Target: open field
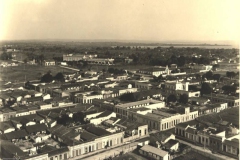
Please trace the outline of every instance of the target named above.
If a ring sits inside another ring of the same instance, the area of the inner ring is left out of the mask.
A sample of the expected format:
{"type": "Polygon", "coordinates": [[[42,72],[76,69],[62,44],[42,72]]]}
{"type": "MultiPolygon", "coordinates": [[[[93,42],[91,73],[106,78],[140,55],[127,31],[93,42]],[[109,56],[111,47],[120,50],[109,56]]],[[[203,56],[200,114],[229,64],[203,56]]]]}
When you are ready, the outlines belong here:
{"type": "Polygon", "coordinates": [[[59,72],[75,72],[75,71],[67,69],[65,69],[59,66],[47,66],[33,65],[23,64],[19,64],[19,66],[15,66],[11,67],[0,68],[0,75],[2,80],[5,81],[9,81],[17,83],[17,82],[21,82],[25,81],[25,76],[26,78],[26,80],[35,80],[39,78],[42,75],[48,72],[49,71],[51,71],[52,75],[56,75],[59,72]]]}

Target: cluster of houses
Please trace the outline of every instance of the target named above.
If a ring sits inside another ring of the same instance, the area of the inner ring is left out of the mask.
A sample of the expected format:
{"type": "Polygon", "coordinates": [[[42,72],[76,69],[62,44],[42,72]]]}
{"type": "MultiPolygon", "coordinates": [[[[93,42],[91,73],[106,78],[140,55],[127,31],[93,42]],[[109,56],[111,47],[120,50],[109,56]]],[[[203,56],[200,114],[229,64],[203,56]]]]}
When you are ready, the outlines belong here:
{"type": "Polygon", "coordinates": [[[222,120],[220,120],[216,123],[209,122],[205,122],[197,118],[197,119],[194,120],[190,122],[181,123],[176,125],[175,128],[175,133],[176,137],[177,137],[188,142],[190,142],[196,145],[200,145],[207,149],[211,150],[214,153],[220,153],[234,158],[238,158],[239,154],[239,138],[240,140],[239,130],[236,125],[230,122],[222,120]]]}
{"type": "Polygon", "coordinates": [[[89,63],[90,64],[108,65],[113,65],[114,59],[110,58],[111,59],[98,58],[97,55],[92,55],[85,53],[87,54],[64,54],[63,57],[63,61],[69,62],[74,61],[85,61],[89,63]]]}
{"type": "MultiPolygon", "coordinates": [[[[226,127],[224,120],[218,125],[212,126],[199,121],[198,119],[205,115],[217,114],[227,109],[239,107],[239,97],[229,96],[221,94],[201,95],[199,87],[201,84],[197,80],[184,78],[175,80],[167,80],[164,82],[154,82],[147,80],[133,80],[130,75],[126,74],[118,75],[107,75],[103,76],[92,70],[85,72],[84,78],[78,73],[65,75],[65,82],[61,82],[43,83],[38,81],[34,81],[25,83],[24,89],[9,90],[0,92],[0,138],[2,143],[1,148],[4,157],[11,158],[17,158],[30,160],[37,159],[43,159],[47,160],[76,158],[80,159],[106,149],[119,146],[136,141],[139,148],[139,154],[149,159],[159,159],[168,160],[172,152],[179,150],[179,143],[176,138],[201,144],[223,154],[238,157],[239,131],[237,127],[230,124],[226,127]],[[183,104],[177,102],[169,103],[167,98],[171,95],[178,97],[185,94],[188,98],[187,103],[183,104]],[[124,94],[130,94],[139,100],[130,101],[120,100],[124,94]],[[169,134],[168,129],[175,129],[175,133],[169,134]],[[157,133],[150,133],[155,130],[157,133]],[[192,86],[196,86],[194,91],[192,86]]],[[[172,65],[172,67],[138,70],[137,74],[147,75],[152,78],[161,75],[171,75],[171,70],[177,67],[172,65]]],[[[64,61],[94,60],[98,56],[84,55],[64,55],[64,61]]],[[[210,66],[203,66],[196,69],[211,70],[210,66]]],[[[177,75],[183,78],[186,73],[177,75]]],[[[50,61],[47,65],[53,65],[50,61]]]]}
{"type": "Polygon", "coordinates": [[[7,67],[18,66],[19,64],[15,62],[2,62],[1,64],[0,62],[0,67],[7,67]]]}

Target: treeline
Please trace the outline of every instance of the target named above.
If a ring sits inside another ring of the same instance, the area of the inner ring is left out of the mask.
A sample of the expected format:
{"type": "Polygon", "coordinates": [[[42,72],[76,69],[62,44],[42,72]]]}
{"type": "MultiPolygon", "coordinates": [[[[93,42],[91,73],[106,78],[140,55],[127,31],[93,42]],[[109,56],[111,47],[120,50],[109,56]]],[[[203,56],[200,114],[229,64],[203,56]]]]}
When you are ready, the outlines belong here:
{"type": "Polygon", "coordinates": [[[109,68],[108,71],[108,72],[116,75],[121,74],[127,73],[126,72],[126,71],[122,69],[113,68],[109,68]]]}
{"type": "Polygon", "coordinates": [[[0,56],[0,59],[3,60],[11,60],[12,58],[12,53],[3,52],[0,56]]]}

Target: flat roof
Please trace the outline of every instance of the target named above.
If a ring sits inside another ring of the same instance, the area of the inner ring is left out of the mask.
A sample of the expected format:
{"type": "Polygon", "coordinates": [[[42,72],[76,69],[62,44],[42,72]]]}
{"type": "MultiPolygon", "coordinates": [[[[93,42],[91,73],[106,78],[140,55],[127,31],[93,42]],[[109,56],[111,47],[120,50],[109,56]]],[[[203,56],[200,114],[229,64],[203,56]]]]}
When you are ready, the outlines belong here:
{"type": "Polygon", "coordinates": [[[148,152],[153,153],[162,157],[166,156],[168,153],[169,152],[164,151],[161,149],[153,147],[149,145],[146,145],[142,147],[141,150],[148,152]]]}

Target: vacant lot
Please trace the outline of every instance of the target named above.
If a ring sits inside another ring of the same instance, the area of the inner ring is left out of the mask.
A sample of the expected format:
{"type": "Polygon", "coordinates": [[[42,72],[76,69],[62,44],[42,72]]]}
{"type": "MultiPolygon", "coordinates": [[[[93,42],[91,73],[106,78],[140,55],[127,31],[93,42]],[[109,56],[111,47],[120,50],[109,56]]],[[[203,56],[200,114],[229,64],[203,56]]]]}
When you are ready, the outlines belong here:
{"type": "Polygon", "coordinates": [[[204,156],[196,152],[192,151],[189,152],[184,155],[182,155],[173,159],[174,160],[211,160],[213,159],[204,156]]]}
{"type": "Polygon", "coordinates": [[[4,81],[9,81],[17,83],[17,82],[21,82],[25,81],[25,76],[26,78],[26,80],[34,80],[38,79],[42,75],[48,72],[49,71],[51,71],[52,75],[56,75],[59,72],[76,72],[68,69],[65,69],[59,66],[47,66],[33,65],[23,64],[19,64],[19,66],[8,67],[2,68],[0,70],[1,79],[4,81]]]}

